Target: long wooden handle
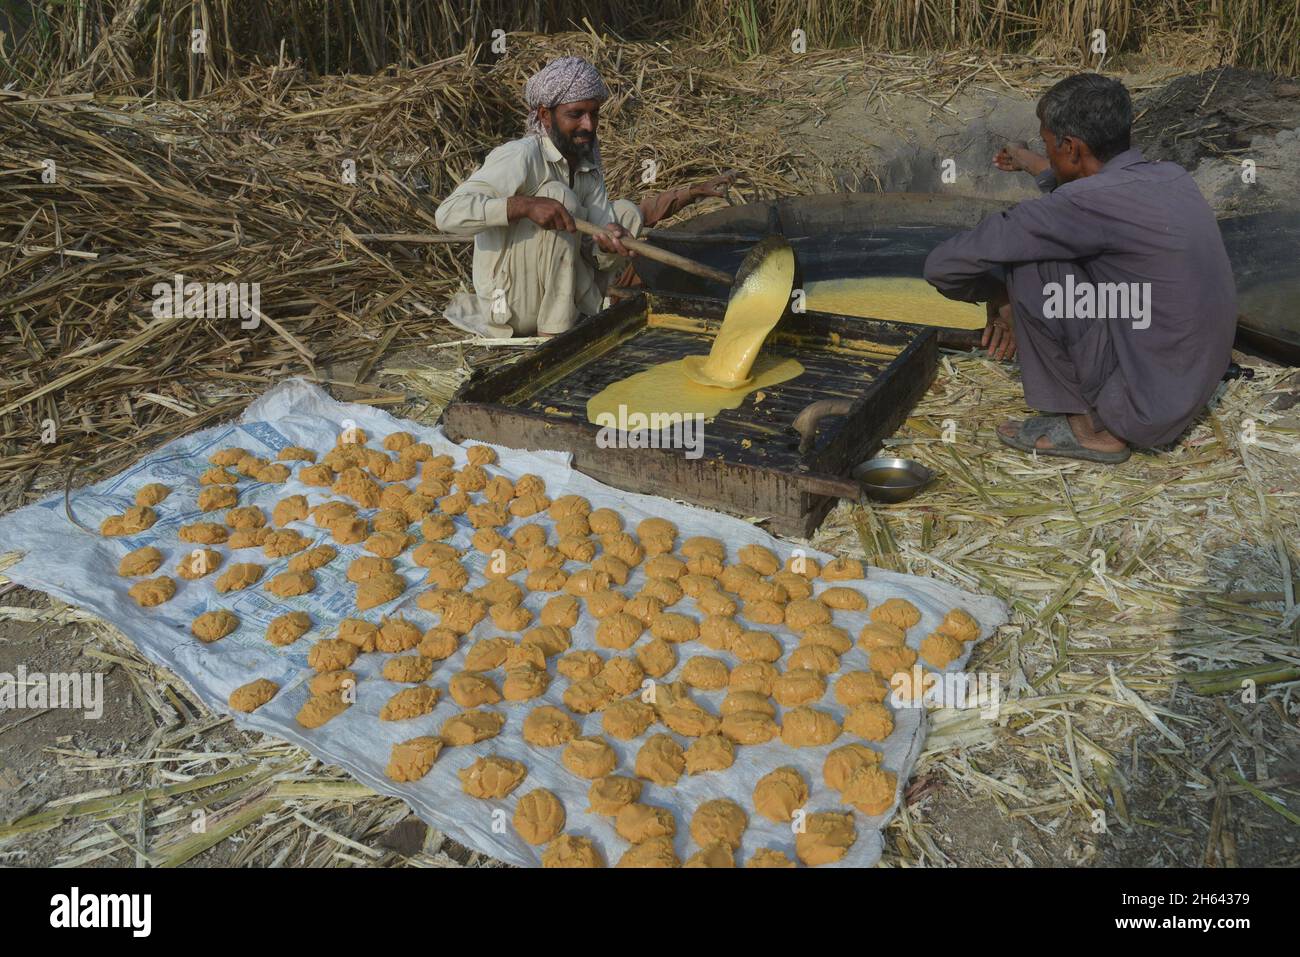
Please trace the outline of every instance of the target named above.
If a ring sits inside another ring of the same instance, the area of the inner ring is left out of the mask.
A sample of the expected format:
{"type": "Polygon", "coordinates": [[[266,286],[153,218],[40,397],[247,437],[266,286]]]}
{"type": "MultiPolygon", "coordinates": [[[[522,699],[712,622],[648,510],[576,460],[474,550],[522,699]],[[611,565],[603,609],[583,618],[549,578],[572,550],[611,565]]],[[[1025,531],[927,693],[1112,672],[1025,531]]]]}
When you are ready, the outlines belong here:
{"type": "Polygon", "coordinates": [[[853,479],[829,474],[808,472],[795,472],[790,476],[791,480],[803,490],[811,494],[845,499],[855,502],[862,500],[863,489],[861,485],[853,479]]]}
{"type": "MultiPolygon", "coordinates": [[[[623,245],[645,257],[701,277],[730,286],[735,278],[731,275],[689,258],[653,245],[644,241],[625,236],[620,239],[623,245]]],[[[604,234],[604,229],[582,219],[574,217],[579,232],[593,236],[604,234]]]]}
{"type": "Polygon", "coordinates": [[[799,451],[801,455],[806,455],[813,447],[815,443],[817,423],[823,418],[838,415],[844,415],[851,411],[852,400],[836,399],[834,400],[818,400],[805,407],[793,421],[792,426],[800,434],[799,451]]]}
{"type": "MultiPolygon", "coordinates": [[[[734,277],[730,274],[629,236],[622,239],[625,246],[648,258],[683,270],[698,276],[730,286],[734,284],[734,277]]],[[[448,233],[368,233],[355,235],[359,239],[364,241],[393,242],[427,244],[472,242],[474,236],[448,233]]],[[[586,220],[574,218],[579,231],[592,236],[605,231],[586,220]]]]}

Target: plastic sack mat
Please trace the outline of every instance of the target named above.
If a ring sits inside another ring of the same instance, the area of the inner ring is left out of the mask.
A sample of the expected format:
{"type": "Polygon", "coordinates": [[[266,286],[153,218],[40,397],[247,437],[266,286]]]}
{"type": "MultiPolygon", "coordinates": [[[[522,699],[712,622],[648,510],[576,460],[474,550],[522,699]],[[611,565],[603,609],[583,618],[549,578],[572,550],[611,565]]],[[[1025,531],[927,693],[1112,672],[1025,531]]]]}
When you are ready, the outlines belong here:
{"type": "MultiPolygon", "coordinates": [[[[362,655],[351,668],[358,676],[355,705],[320,728],[305,730],[294,717],[308,696],[307,650],[316,639],[334,636],[341,618],[403,616],[425,629],[437,622],[415,603],[427,570],[412,563],[409,549],[394,561],[409,589],[395,601],[358,614],[345,570],[363,551],[359,545],[340,545],[307,520],[289,524],[301,534],[337,548],[340,555],[317,572],[314,592],[280,600],[259,586],[219,596],[213,574],[193,582],[177,578],[176,596],[160,606],[142,609],[126,594],[132,582],[116,575],[118,560],[129,550],[153,544],[165,555],[157,574],[170,574],[194,546],[178,541],[179,526],[219,516],[197,510],[198,478],[216,450],[236,445],[269,460],[289,444],[326,452],[350,424],[364,429],[375,448],[389,432],[405,430],[464,465],[467,453],[441,432],[363,405],[339,403],[303,380],[293,379],[269,391],[247,408],[238,423],[220,425],[174,440],[114,477],[75,492],[72,505],[79,520],[91,527],[133,505],[135,490],[152,481],[172,487],[153,528],[122,539],[88,535],[67,520],[61,493],[0,518],[0,550],[26,553],[5,572],[12,580],[92,611],[127,634],[148,658],[173,670],[213,709],[226,714],[229,692],[258,677],[279,683],[279,694],[252,715],[234,714],[235,723],[296,743],[324,761],[340,766],[376,791],[400,797],[425,821],[474,850],[520,865],[538,865],[542,849],[523,842],[510,822],[519,797],[538,786],[552,790],[566,806],[565,832],[588,836],[612,866],[629,845],[615,833],[612,819],[587,812],[589,782],[570,773],[560,761],[562,748],[537,748],[521,738],[523,717],[542,703],[561,707],[567,680],[555,674],[543,697],[495,706],[508,717],[500,735],[472,746],[445,748],[423,780],[401,785],[384,774],[392,744],[420,735],[436,735],[444,721],[461,709],[445,692],[476,638],[500,633],[486,617],[463,639],[455,655],[437,663],[431,683],[444,692],[434,711],[419,718],[393,722],[379,720],[380,708],[403,686],[381,678],[382,655],[362,655]],[[527,766],[527,777],[507,799],[484,801],[465,795],[456,772],[488,753],[515,759],[527,766]],[[232,610],[241,620],[236,632],[208,646],[188,631],[196,615],[220,608],[232,610]],[[313,628],[291,646],[275,647],[262,637],[273,618],[296,609],[309,613],[313,628]]],[[[868,817],[846,805],[823,782],[822,765],[829,751],[857,739],[846,732],[828,746],[795,749],[780,743],[737,747],[735,764],[723,771],[684,776],[671,789],[644,781],[641,802],[670,809],[677,820],[676,851],[683,861],[698,849],[688,833],[692,813],[703,801],[726,796],[750,814],[738,860],[742,863],[762,846],[781,850],[795,861],[795,834],[753,812],[753,789],[761,777],[779,766],[796,766],[810,787],[807,811],[852,811],[859,838],[839,864],[868,867],[880,858],[880,830],[893,814],[926,735],[924,708],[895,708],[895,730],[878,749],[898,781],[894,804],[885,815],[868,817]]],[[[723,540],[731,562],[742,545],[762,544],[786,559],[796,548],[746,522],[711,511],[609,487],[570,468],[567,453],[498,449],[499,463],[489,469],[515,480],[527,472],[543,477],[549,498],[575,493],[621,513],[629,530],[645,517],[660,516],[677,524],[680,540],[702,534],[723,540]]],[[[872,607],[890,597],[905,597],[923,612],[907,641],[913,648],[957,605],[979,620],[982,640],[1007,618],[1004,605],[996,599],[969,594],[937,581],[871,569],[865,582],[845,582],[863,591],[872,607]]],[[[300,484],[293,475],[286,483],[239,482],[239,503],[269,510],[284,496],[304,493],[312,506],[333,497],[329,490],[300,484]]],[[[576,717],[582,734],[604,736],[618,753],[618,774],[632,775],[638,748],[659,726],[628,742],[603,735],[600,712],[576,717]]],[[[467,551],[462,561],[472,575],[467,590],[483,584],[484,555],[470,548],[471,525],[458,515],[452,544],[467,551]]],[[[223,560],[268,562],[262,584],[286,567],[288,558],[266,560],[260,549],[234,552],[223,550],[223,560]]],[[[678,666],[660,681],[675,680],[686,660],[699,650],[737,665],[735,656],[690,643],[678,647],[678,666]]],[[[585,614],[572,631],[573,650],[595,649],[595,622],[585,614]]],[[[866,613],[835,610],[833,621],[853,635],[869,620],[866,613]]],[[[842,656],[841,671],[867,669],[867,654],[856,646],[842,656]]],[[[842,720],[846,710],[834,700],[833,682],[816,706],[842,720]]],[[[553,521],[545,513],[511,521],[504,534],[529,521],[543,524],[554,542],[553,521]]],[[[726,692],[694,692],[695,699],[716,714],[726,692]]],[[[788,654],[799,638],[784,628],[760,627],[775,634],[788,654]]],[[[551,593],[529,592],[523,603],[536,615],[551,593]]],[[[639,566],[621,591],[633,595],[646,580],[639,566]]],[[[703,618],[687,596],[671,610],[703,618]]],[[[971,647],[964,656],[944,670],[963,669],[971,647]]],[[[806,553],[824,563],[832,557],[809,549],[806,553]]]]}

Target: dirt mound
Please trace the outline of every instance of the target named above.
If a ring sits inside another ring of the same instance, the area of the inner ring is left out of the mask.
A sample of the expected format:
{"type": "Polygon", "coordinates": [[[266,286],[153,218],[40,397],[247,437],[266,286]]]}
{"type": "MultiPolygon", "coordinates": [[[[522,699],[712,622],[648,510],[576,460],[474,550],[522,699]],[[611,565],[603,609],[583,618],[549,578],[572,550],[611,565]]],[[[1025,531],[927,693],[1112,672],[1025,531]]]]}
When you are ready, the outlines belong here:
{"type": "Polygon", "coordinates": [[[1248,150],[1256,137],[1300,128],[1300,84],[1245,68],[1225,67],[1180,77],[1136,100],[1134,138],[1149,159],[1170,160],[1193,170],[1203,158],[1248,150]]]}

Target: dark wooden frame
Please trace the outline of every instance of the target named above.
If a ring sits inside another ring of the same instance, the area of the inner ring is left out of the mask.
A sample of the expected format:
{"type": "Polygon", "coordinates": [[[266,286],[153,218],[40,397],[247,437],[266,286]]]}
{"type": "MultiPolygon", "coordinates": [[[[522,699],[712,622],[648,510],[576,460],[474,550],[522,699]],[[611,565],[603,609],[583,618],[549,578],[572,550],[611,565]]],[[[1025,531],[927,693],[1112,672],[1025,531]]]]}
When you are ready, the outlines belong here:
{"type": "Polygon", "coordinates": [[[440,419],[449,437],[458,442],[470,438],[516,448],[570,451],[575,468],[606,484],[636,492],[666,496],[745,517],[758,517],[777,534],[807,537],[816,529],[839,497],[856,493],[856,487],[847,477],[851,468],[868,457],[899,427],[933,380],[937,361],[937,337],[932,329],[822,313],[787,314],[771,338],[774,343],[798,341],[873,341],[901,351],[853,399],[849,412],[824,426],[814,447],[791,468],[774,468],[710,458],[687,459],[681,450],[601,448],[595,444],[599,426],[517,404],[542,384],[555,382],[642,330],[651,310],[699,319],[705,331],[715,334],[725,312],[725,303],[709,298],[651,293],[625,300],[508,365],[475,373],[455,394],[440,419]]]}

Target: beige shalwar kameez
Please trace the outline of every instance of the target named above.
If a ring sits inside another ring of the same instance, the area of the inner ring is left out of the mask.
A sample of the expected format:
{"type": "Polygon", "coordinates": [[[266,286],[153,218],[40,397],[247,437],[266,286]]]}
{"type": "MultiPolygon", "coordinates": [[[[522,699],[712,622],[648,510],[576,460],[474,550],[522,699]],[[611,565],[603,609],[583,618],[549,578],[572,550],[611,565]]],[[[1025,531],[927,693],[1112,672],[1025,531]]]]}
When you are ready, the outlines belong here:
{"type": "Polygon", "coordinates": [[[574,170],[548,137],[530,134],[492,150],[481,168],[460,184],[437,209],[436,222],[440,230],[474,235],[473,291],[455,294],[444,314],[453,325],[482,335],[502,337],[560,333],[575,325],[580,315],[592,315],[600,310],[610,278],[622,269],[627,259],[602,251],[581,234],[541,228],[525,217],[511,224],[507,219],[507,198],[517,195],[551,198],[562,202],[572,215],[603,227],[615,221],[635,236],[643,226],[640,208],[627,200],[609,201],[601,168],[591,160],[580,161],[574,170]]]}

